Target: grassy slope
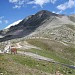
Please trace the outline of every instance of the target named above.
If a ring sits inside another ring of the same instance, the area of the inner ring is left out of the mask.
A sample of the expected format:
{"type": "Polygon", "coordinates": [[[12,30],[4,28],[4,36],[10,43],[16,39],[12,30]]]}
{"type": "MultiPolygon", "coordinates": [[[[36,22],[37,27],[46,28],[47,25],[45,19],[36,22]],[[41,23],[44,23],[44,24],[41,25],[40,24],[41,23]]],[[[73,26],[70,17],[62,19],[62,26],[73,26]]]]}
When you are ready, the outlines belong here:
{"type": "Polygon", "coordinates": [[[0,73],[3,73],[3,75],[34,75],[32,74],[40,75],[45,75],[46,73],[42,71],[44,71],[48,72],[49,70],[48,68],[48,71],[46,70],[47,66],[45,69],[45,65],[43,69],[43,67],[44,61],[43,63],[38,61],[37,63],[37,61],[30,58],[31,57],[26,57],[19,55],[14,55],[7,54],[3,55],[0,55],[0,73]],[[36,66],[39,62],[39,67],[37,66],[36,66]],[[40,65],[41,65],[42,66],[40,66],[40,65]],[[40,69],[41,69],[41,70],[40,71],[40,69]]]}
{"type": "Polygon", "coordinates": [[[0,73],[3,73],[5,75],[34,75],[32,74],[39,75],[47,75],[55,73],[55,71],[59,70],[61,73],[64,73],[64,75],[74,75],[75,71],[74,73],[74,70],[64,67],[60,65],[55,65],[55,64],[44,61],[39,61],[29,57],[21,55],[14,55],[7,54],[3,55],[0,55],[0,73]],[[69,72],[72,72],[72,74],[67,73],[69,72]],[[46,73],[47,72],[49,73],[46,73]]]}
{"type": "Polygon", "coordinates": [[[49,57],[53,59],[62,63],[69,64],[73,65],[73,63],[75,60],[74,61],[75,57],[75,48],[68,47],[61,44],[55,41],[54,42],[47,40],[43,41],[45,40],[37,40],[33,39],[35,40],[27,40],[28,42],[32,44],[41,48],[42,49],[44,49],[40,51],[38,50],[31,49],[30,51],[34,52],[34,53],[38,52],[37,53],[43,56],[49,57]],[[61,52],[61,50],[62,50],[62,51],[61,52]]]}
{"type": "MultiPolygon", "coordinates": [[[[4,73],[4,75],[34,75],[32,74],[39,75],[45,75],[45,72],[49,73],[53,73],[57,70],[58,70],[65,75],[74,75],[75,73],[75,71],[72,69],[70,69],[66,67],[60,65],[56,65],[56,64],[43,61],[39,61],[32,58],[26,56],[16,55],[12,55],[8,54],[2,55],[0,53],[0,73],[4,73]],[[72,74],[70,74],[67,72],[72,72],[72,74]]],[[[67,47],[59,43],[59,42],[47,40],[42,40],[38,39],[40,40],[32,39],[34,40],[26,40],[33,45],[34,45],[41,48],[41,50],[34,49],[26,50],[24,51],[36,53],[43,56],[51,58],[62,63],[73,65],[75,53],[75,49],[71,47],[67,47]],[[67,58],[69,59],[65,59],[65,57],[67,58]],[[63,51],[60,50],[62,49],[63,51]]]]}

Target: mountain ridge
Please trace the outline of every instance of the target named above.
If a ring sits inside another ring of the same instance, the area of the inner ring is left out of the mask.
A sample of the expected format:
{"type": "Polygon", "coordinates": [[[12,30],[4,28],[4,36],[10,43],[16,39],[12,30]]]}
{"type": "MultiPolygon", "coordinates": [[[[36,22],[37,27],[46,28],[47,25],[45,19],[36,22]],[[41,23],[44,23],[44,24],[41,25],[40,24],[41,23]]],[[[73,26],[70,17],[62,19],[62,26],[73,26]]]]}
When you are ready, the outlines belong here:
{"type": "MultiPolygon", "coordinates": [[[[42,10],[33,15],[31,15],[25,18],[18,24],[14,26],[12,26],[9,28],[5,30],[1,31],[0,30],[0,35],[3,35],[4,37],[0,39],[1,42],[4,38],[5,39],[8,40],[18,38],[29,36],[29,37],[33,36],[37,37],[35,36],[39,37],[37,36],[41,37],[42,36],[45,37],[51,38],[55,37],[53,38],[58,38],[62,36],[63,34],[65,38],[65,35],[63,33],[65,28],[66,28],[65,32],[69,30],[70,30],[70,31],[74,36],[74,30],[72,30],[72,26],[75,26],[75,21],[71,18],[75,18],[73,15],[69,16],[57,14],[51,12],[46,10],[42,10]],[[54,35],[52,35],[53,32],[54,35]],[[61,34],[62,35],[59,34],[60,32],[61,34]],[[62,29],[62,33],[61,31],[62,29]]],[[[67,33],[69,34],[68,31],[67,33]]]]}

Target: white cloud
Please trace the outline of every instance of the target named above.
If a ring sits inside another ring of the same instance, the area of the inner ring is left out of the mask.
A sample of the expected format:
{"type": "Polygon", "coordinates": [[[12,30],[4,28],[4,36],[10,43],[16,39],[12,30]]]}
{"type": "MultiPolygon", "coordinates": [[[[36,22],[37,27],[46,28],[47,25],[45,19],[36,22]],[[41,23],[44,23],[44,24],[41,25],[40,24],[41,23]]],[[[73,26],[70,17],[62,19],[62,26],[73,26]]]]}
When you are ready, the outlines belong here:
{"type": "Polygon", "coordinates": [[[57,13],[54,11],[52,11],[52,13],[57,13]]]}
{"type": "Polygon", "coordinates": [[[49,3],[49,0],[33,0],[35,1],[31,1],[27,4],[33,4],[40,5],[42,8],[43,4],[48,3],[49,3]]]}
{"type": "Polygon", "coordinates": [[[21,8],[21,6],[17,5],[16,5],[12,8],[21,8]]]}
{"type": "Polygon", "coordinates": [[[22,8],[20,7],[24,6],[24,4],[25,4],[30,0],[9,0],[9,2],[14,4],[13,8],[22,8]]]}
{"type": "Polygon", "coordinates": [[[70,8],[74,7],[75,1],[73,0],[68,0],[70,1],[66,2],[63,4],[58,5],[57,8],[58,9],[61,11],[63,11],[69,8],[70,8]]]}
{"type": "Polygon", "coordinates": [[[50,0],[52,4],[53,3],[54,4],[57,0],[50,0]]]}
{"type": "Polygon", "coordinates": [[[7,24],[8,22],[8,20],[4,20],[4,23],[7,24]]]}
{"type": "Polygon", "coordinates": [[[62,11],[55,12],[57,11],[52,11],[52,13],[60,14],[62,11]]]}
{"type": "Polygon", "coordinates": [[[7,26],[5,29],[10,28],[12,26],[14,26],[20,23],[22,20],[17,20],[19,21],[16,21],[13,23],[7,26]]]}
{"type": "Polygon", "coordinates": [[[2,23],[7,24],[8,23],[8,19],[7,21],[4,16],[0,16],[0,24],[4,24],[2,23]]]}
{"type": "Polygon", "coordinates": [[[53,4],[58,0],[32,0],[34,1],[30,1],[26,4],[31,4],[40,5],[42,7],[44,4],[49,3],[53,3],[53,4]]]}
{"type": "Polygon", "coordinates": [[[13,3],[18,2],[18,0],[9,0],[9,2],[13,3]]]}
{"type": "MultiPolygon", "coordinates": [[[[14,4],[14,7],[12,8],[20,8],[24,6],[26,4],[31,4],[40,5],[41,7],[45,4],[50,3],[54,4],[57,0],[9,0],[9,2],[14,4]]],[[[33,5],[33,7],[34,7],[34,6],[33,5]]]]}

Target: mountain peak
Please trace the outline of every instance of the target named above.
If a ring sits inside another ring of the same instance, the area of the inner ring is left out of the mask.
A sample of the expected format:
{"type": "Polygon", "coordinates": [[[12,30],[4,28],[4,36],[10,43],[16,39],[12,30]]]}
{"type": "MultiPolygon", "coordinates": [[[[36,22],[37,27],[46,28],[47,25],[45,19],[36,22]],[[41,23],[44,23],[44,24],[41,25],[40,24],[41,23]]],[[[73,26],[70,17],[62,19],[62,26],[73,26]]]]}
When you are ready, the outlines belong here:
{"type": "Polygon", "coordinates": [[[37,11],[36,15],[41,15],[52,16],[62,16],[59,14],[53,13],[47,10],[42,10],[38,12],[37,11]]]}
{"type": "Polygon", "coordinates": [[[47,10],[42,10],[36,13],[53,13],[47,10]]]}
{"type": "Polygon", "coordinates": [[[45,14],[49,15],[53,13],[47,10],[42,10],[36,13],[37,14],[45,14]]]}

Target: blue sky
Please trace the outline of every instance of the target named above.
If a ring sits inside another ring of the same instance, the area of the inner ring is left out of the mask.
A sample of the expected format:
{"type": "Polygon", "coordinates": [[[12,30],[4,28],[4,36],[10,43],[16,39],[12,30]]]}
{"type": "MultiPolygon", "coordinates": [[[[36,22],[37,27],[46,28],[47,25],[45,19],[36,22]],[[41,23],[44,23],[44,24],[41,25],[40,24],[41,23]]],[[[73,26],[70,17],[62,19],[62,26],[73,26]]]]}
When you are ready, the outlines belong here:
{"type": "Polygon", "coordinates": [[[75,9],[75,5],[73,4],[75,4],[75,0],[0,0],[0,30],[1,30],[10,24],[18,20],[24,19],[26,17],[30,15],[34,14],[39,11],[42,10],[48,10],[55,13],[62,14],[70,15],[71,14],[75,14],[74,7],[75,9]]]}

